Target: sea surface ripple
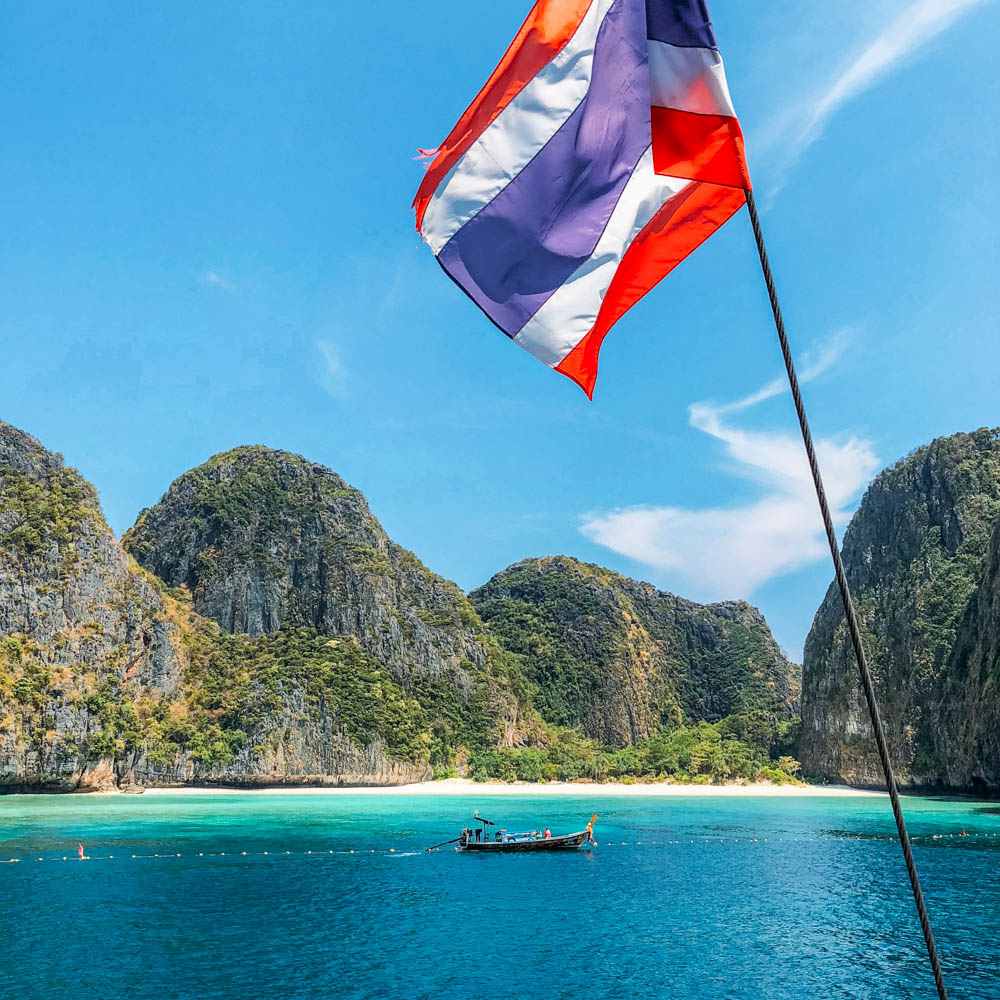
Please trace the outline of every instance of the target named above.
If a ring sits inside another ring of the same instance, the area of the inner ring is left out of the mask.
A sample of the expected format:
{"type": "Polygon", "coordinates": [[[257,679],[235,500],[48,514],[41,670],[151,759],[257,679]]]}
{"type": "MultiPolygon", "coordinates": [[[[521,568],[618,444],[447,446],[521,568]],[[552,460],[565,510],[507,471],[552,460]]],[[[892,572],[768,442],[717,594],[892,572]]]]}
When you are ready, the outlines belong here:
{"type": "MultiPolygon", "coordinates": [[[[504,998],[797,1000],[807,998],[934,998],[934,990],[887,800],[880,798],[641,798],[456,796],[246,795],[220,793],[195,796],[0,796],[0,997],[39,1000],[227,1000],[504,998]],[[549,826],[557,833],[580,829],[595,811],[597,849],[573,854],[484,856],[421,850],[457,834],[475,808],[513,830],[549,826]],[[80,842],[89,860],[76,858],[80,842]]],[[[907,797],[905,806],[949,988],[955,1000],[996,1000],[1000,995],[1000,812],[982,803],[907,797]]]]}

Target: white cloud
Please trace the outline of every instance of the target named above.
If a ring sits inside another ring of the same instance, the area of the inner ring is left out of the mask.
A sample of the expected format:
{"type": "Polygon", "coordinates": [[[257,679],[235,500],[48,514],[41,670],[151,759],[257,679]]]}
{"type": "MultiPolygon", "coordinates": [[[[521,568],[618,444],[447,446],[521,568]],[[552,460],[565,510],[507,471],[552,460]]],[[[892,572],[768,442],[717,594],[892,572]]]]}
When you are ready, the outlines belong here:
{"type": "Polygon", "coordinates": [[[199,277],[204,284],[217,287],[231,294],[237,290],[232,282],[225,277],[218,271],[214,269],[208,269],[199,277]]]}
{"type": "MultiPolygon", "coordinates": [[[[812,350],[805,353],[796,367],[800,383],[805,383],[823,373],[837,361],[849,344],[854,332],[849,328],[842,328],[812,350]]],[[[690,408],[691,422],[696,427],[700,418],[710,419],[710,414],[716,416],[741,411],[789,390],[786,375],[780,375],[744,398],[722,405],[695,402],[690,408]]]]}
{"type": "Polygon", "coordinates": [[[869,44],[831,84],[815,105],[806,135],[811,142],[819,135],[829,118],[851,99],[868,89],[905,58],[942,32],[967,12],[986,0],[916,0],[893,21],[874,41],[869,44]]]}
{"type": "Polygon", "coordinates": [[[769,193],[772,197],[783,185],[785,176],[805,150],[819,139],[830,119],[850,101],[871,88],[908,58],[973,9],[984,4],[989,0],[913,0],[873,37],[867,38],[857,46],[851,60],[815,91],[807,102],[786,110],[763,131],[761,147],[780,147],[786,155],[782,173],[769,193]]]}
{"type": "Polygon", "coordinates": [[[320,340],[315,344],[322,360],[321,381],[328,392],[335,396],[343,395],[346,385],[347,371],[342,361],[338,347],[326,340],[320,340]]]}
{"type": "MultiPolygon", "coordinates": [[[[728,418],[788,389],[783,380],[775,379],[745,398],[726,404],[695,403],[689,409],[691,425],[723,443],[736,475],[763,484],[766,492],[760,499],[744,506],[689,509],[668,506],[624,508],[606,513],[594,513],[584,516],[580,530],[590,539],[682,582],[687,592],[702,600],[749,597],[762,583],[825,557],[827,549],[809,469],[799,436],[780,431],[750,431],[737,426],[728,418]]],[[[849,515],[848,507],[879,466],[869,442],[851,437],[819,439],[817,451],[835,523],[845,525],[849,515]]],[[[847,332],[840,332],[802,366],[801,382],[815,377],[833,363],[847,342],[847,332]]]]}

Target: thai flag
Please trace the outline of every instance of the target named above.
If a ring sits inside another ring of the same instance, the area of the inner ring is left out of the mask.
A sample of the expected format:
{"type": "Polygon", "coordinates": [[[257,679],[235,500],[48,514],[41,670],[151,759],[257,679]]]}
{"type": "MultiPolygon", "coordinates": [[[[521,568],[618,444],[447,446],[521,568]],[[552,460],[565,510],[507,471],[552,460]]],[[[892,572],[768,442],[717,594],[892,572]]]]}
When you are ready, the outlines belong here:
{"type": "Polygon", "coordinates": [[[707,10],[702,0],[539,0],[491,77],[433,157],[414,201],[417,228],[446,272],[511,340],[593,394],[600,344],[611,326],[640,298],[739,209],[750,186],[742,140],[707,10]]]}

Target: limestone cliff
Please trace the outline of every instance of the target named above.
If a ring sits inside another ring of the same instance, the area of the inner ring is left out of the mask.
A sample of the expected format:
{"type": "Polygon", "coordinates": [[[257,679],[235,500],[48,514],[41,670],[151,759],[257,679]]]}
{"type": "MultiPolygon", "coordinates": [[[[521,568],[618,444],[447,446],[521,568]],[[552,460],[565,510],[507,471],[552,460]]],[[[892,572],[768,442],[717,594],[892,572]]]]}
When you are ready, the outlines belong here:
{"type": "Polygon", "coordinates": [[[159,504],[143,512],[120,546],[105,523],[94,488],[30,436],[0,423],[0,790],[193,784],[389,784],[420,780],[458,769],[486,777],[562,778],[668,774],[754,777],[786,751],[797,695],[796,670],[782,657],[758,611],[741,602],[700,606],[594,566],[567,559],[528,560],[500,573],[472,596],[489,624],[462,593],[388,538],[360,493],[330,470],[288,453],[253,446],[224,453],[175,480],[159,504]],[[720,727],[676,728],[730,717],[720,727]]]}
{"type": "Polygon", "coordinates": [[[188,588],[197,612],[216,620],[226,631],[256,636],[285,626],[308,627],[327,635],[351,635],[415,698],[438,707],[443,730],[450,728],[464,737],[472,732],[501,745],[514,745],[535,727],[534,715],[525,712],[517,674],[460,589],[428,570],[413,554],[394,544],[371,513],[364,496],[329,469],[292,454],[260,447],[244,447],[218,455],[175,480],[159,503],[142,513],[122,542],[137,561],[171,586],[188,588]]]}
{"type": "MultiPolygon", "coordinates": [[[[429,778],[433,755],[446,759],[468,730],[448,716],[459,697],[443,676],[426,681],[420,705],[395,682],[389,670],[348,636],[320,636],[315,629],[287,629],[274,636],[230,636],[194,611],[184,590],[172,592],[127,557],[105,523],[94,488],[33,437],[0,423],[0,790],[54,790],[183,782],[384,784],[429,778]]],[[[468,717],[488,734],[490,719],[502,730],[493,702],[474,686],[461,697],[481,712],[468,717]]]]}
{"type": "Polygon", "coordinates": [[[95,490],[55,454],[45,451],[37,440],[5,424],[0,424],[0,721],[0,785],[70,788],[92,780],[101,783],[125,776],[129,762],[109,754],[101,713],[104,705],[177,695],[181,674],[157,590],[129,561],[103,520],[95,490]]]}
{"type": "Polygon", "coordinates": [[[992,791],[1000,790],[1000,519],[998,519],[990,540],[977,587],[969,603],[949,660],[942,717],[942,743],[945,748],[942,759],[946,784],[953,787],[992,791]]]}
{"type": "MultiPolygon", "coordinates": [[[[1000,700],[996,695],[995,557],[989,543],[1000,517],[1000,430],[984,430],[937,439],[880,474],[871,484],[844,537],[843,556],[857,608],[898,775],[903,784],[957,788],[998,787],[997,731],[1000,724],[1000,700]]],[[[803,728],[799,752],[806,775],[866,785],[881,784],[881,775],[858,685],[856,665],[844,626],[839,594],[832,583],[806,641],[803,683],[803,728]]]]}
{"type": "Polygon", "coordinates": [[[784,658],[759,611],[742,601],[699,605],[602,568],[565,557],[525,560],[504,570],[470,595],[474,605],[508,650],[520,656],[534,688],[536,704],[547,722],[581,727],[587,735],[621,747],[683,722],[716,721],[726,716],[761,710],[780,720],[791,717],[797,709],[797,669],[784,658]]]}

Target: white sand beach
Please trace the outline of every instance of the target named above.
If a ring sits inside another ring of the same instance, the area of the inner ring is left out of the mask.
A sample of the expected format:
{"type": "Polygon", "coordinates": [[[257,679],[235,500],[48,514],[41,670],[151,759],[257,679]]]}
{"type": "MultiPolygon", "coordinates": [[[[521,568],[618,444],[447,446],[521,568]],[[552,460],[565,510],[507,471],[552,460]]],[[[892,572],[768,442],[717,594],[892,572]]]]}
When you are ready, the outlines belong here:
{"type": "Polygon", "coordinates": [[[396,795],[489,797],[494,796],[567,796],[592,795],[630,797],[694,796],[701,797],[845,797],[882,796],[884,792],[860,789],[839,785],[778,785],[767,783],[712,785],[649,783],[550,782],[545,784],[524,782],[476,782],[468,779],[452,778],[443,780],[395,786],[328,787],[316,786],[282,786],[254,789],[191,786],[146,789],[145,795],[213,795],[224,794],[247,795],[359,795],[392,796],[396,795]]]}

